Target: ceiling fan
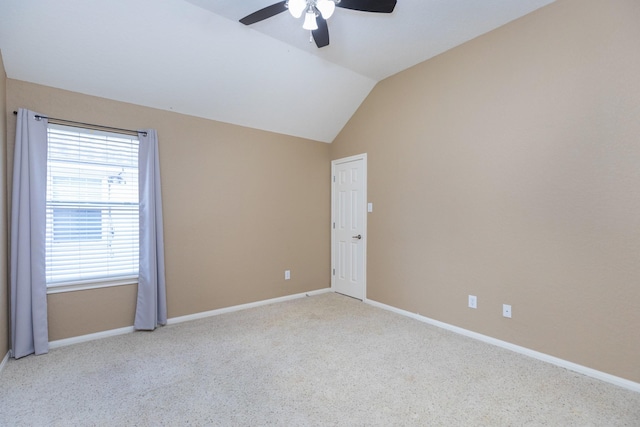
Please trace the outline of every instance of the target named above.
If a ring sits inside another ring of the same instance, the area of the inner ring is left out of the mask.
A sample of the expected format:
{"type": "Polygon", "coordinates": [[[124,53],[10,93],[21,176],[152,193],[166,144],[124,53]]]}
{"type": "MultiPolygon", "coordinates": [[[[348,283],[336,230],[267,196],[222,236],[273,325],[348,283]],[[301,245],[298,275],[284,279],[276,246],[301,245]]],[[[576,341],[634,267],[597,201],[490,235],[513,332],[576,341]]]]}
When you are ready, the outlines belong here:
{"type": "Polygon", "coordinates": [[[294,18],[300,18],[304,12],[305,17],[303,28],[311,31],[312,36],[318,48],[321,48],[329,45],[329,37],[327,21],[332,15],[336,7],[367,12],[386,13],[390,13],[394,10],[397,0],[284,0],[266,7],[242,18],[240,22],[246,25],[250,25],[271,17],[288,10],[294,18]]]}

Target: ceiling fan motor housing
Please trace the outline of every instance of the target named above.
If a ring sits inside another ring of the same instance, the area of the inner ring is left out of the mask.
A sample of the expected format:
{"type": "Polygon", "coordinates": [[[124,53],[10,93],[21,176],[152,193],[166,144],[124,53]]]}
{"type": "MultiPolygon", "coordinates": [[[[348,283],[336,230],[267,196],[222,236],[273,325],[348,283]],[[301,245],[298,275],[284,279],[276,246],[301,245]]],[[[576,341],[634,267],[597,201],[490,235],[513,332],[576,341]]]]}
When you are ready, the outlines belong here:
{"type": "Polygon", "coordinates": [[[336,5],[342,0],[287,0],[285,4],[293,18],[300,18],[305,10],[309,13],[313,13],[316,17],[321,15],[325,19],[329,19],[335,9],[336,5]]]}

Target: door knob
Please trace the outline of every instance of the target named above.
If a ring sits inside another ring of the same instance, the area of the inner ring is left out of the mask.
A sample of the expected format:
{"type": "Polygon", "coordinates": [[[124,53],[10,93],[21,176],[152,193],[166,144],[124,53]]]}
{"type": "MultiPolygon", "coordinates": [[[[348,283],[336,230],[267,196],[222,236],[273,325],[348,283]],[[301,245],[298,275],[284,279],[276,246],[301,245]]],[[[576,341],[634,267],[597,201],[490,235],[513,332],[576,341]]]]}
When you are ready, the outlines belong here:
{"type": "Polygon", "coordinates": [[[352,238],[357,239],[359,239],[359,241],[362,237],[360,233],[359,235],[353,236],[352,237],[352,238]]]}

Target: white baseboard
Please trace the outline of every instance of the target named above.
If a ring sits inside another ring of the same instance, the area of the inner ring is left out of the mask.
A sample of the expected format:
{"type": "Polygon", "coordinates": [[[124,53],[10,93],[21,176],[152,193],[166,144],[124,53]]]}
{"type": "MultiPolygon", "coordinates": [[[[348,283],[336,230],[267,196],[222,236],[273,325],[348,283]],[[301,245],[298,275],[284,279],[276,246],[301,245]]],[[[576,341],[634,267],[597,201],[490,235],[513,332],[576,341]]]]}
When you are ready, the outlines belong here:
{"type": "MultiPolygon", "coordinates": [[[[166,324],[175,324],[222,314],[246,309],[300,298],[331,292],[330,288],[326,288],[307,292],[250,303],[198,313],[168,319],[166,324]]],[[[135,331],[133,326],[126,327],[78,336],[49,342],[49,348],[52,349],[108,337],[131,333],[135,331]]]]}
{"type": "Polygon", "coordinates": [[[0,363],[0,374],[1,374],[4,368],[7,363],[10,356],[10,351],[8,351],[6,355],[4,357],[0,363]]]}
{"type": "Polygon", "coordinates": [[[49,342],[49,348],[52,349],[61,347],[95,340],[119,335],[126,334],[134,332],[133,326],[132,326],[104,331],[63,339],[52,341],[49,342]]]}
{"type": "Polygon", "coordinates": [[[640,383],[635,382],[565,360],[504,341],[497,339],[423,316],[375,301],[367,299],[365,302],[373,306],[397,313],[434,326],[444,329],[487,343],[531,357],[584,375],[616,385],[635,392],[640,392],[640,383]]]}
{"type": "Polygon", "coordinates": [[[198,313],[168,319],[167,323],[168,325],[180,323],[188,321],[200,319],[208,317],[247,309],[266,305],[276,303],[297,299],[321,294],[331,292],[331,288],[326,288],[318,290],[296,294],[265,300],[244,304],[198,313]]]}

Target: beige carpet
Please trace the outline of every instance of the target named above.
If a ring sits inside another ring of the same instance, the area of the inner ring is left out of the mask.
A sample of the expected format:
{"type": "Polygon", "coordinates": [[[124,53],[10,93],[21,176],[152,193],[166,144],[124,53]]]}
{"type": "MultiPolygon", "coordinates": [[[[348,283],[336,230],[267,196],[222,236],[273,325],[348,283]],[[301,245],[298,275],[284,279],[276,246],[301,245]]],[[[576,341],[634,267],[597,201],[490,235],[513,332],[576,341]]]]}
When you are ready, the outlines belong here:
{"type": "Polygon", "coordinates": [[[0,377],[0,426],[56,425],[145,426],[171,425],[252,426],[272,425],[293,426],[461,426],[465,425],[510,426],[640,426],[640,394],[602,382],[388,312],[336,294],[325,294],[161,328],[153,333],[140,332],[52,350],[48,355],[9,361],[0,377]]]}

